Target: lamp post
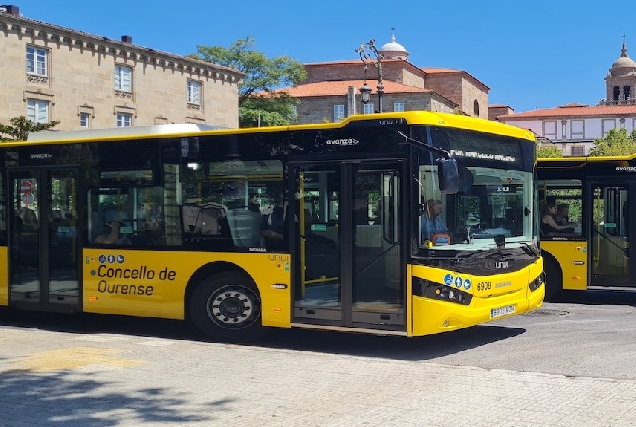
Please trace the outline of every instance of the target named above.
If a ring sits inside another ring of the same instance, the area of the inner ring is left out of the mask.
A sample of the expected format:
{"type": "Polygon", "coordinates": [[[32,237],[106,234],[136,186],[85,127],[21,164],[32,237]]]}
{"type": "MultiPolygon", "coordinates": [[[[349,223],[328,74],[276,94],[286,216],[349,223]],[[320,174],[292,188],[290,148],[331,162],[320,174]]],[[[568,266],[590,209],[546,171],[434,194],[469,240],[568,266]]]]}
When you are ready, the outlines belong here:
{"type": "Polygon", "coordinates": [[[382,99],[384,92],[383,77],[382,62],[383,56],[377,49],[375,45],[375,40],[371,39],[370,41],[362,44],[360,46],[356,51],[359,55],[364,64],[364,86],[360,89],[362,100],[362,102],[366,104],[370,99],[371,88],[366,84],[366,76],[368,64],[373,60],[378,73],[377,79],[378,83],[377,88],[379,108],[379,112],[383,113],[383,103],[382,99]]]}

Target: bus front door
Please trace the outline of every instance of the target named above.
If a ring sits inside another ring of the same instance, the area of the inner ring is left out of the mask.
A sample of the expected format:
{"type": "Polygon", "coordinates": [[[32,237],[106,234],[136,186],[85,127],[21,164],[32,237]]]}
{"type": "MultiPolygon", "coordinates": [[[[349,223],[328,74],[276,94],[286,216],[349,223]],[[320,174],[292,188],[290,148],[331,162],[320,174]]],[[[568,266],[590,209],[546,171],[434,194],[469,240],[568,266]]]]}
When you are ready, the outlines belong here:
{"type": "Polygon", "coordinates": [[[80,303],[79,257],[80,251],[78,234],[77,199],[77,171],[73,169],[31,169],[31,170],[9,170],[8,216],[9,246],[9,304],[26,308],[67,311],[76,311],[80,303]]]}
{"type": "Polygon", "coordinates": [[[634,279],[629,277],[635,275],[635,269],[630,268],[630,227],[634,222],[629,219],[629,184],[623,183],[591,182],[588,194],[592,199],[590,204],[591,210],[590,255],[590,286],[636,286],[634,279]]]}
{"type": "Polygon", "coordinates": [[[400,216],[402,211],[400,184],[402,178],[403,162],[376,162],[293,165],[296,200],[294,206],[296,230],[292,253],[296,254],[294,268],[294,323],[351,328],[382,329],[390,331],[406,331],[404,286],[405,268],[403,260],[400,216]]]}

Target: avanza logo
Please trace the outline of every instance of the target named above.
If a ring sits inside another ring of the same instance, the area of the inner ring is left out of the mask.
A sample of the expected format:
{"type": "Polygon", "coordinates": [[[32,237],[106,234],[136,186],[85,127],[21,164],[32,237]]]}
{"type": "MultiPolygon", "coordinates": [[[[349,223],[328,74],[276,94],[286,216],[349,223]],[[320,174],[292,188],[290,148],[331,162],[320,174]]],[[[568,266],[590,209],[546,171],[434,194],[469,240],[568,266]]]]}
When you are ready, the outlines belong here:
{"type": "Polygon", "coordinates": [[[340,139],[326,140],[326,145],[349,146],[353,146],[359,144],[358,140],[354,138],[342,138],[344,139],[340,139]]]}

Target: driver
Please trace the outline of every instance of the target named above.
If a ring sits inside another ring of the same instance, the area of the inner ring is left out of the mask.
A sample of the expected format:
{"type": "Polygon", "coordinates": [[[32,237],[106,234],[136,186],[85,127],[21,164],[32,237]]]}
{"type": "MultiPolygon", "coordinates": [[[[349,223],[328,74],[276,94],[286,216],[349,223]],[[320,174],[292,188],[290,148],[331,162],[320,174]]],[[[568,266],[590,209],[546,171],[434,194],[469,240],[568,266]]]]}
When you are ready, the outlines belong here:
{"type": "Polygon", "coordinates": [[[441,200],[435,199],[426,200],[424,212],[421,218],[422,242],[429,240],[430,242],[432,234],[443,233],[447,233],[448,229],[440,217],[443,205],[441,200]]]}

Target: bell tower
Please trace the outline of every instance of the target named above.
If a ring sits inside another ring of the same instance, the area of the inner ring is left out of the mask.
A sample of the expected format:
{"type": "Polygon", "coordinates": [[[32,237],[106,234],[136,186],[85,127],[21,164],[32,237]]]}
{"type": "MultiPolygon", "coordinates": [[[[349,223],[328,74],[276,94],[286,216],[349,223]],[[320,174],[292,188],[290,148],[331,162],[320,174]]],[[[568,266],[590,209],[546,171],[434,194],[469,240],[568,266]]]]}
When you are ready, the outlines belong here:
{"type": "Polygon", "coordinates": [[[625,36],[623,36],[623,42],[620,56],[612,65],[605,78],[606,84],[606,105],[619,105],[636,104],[636,62],[628,56],[626,47],[625,36]]]}

